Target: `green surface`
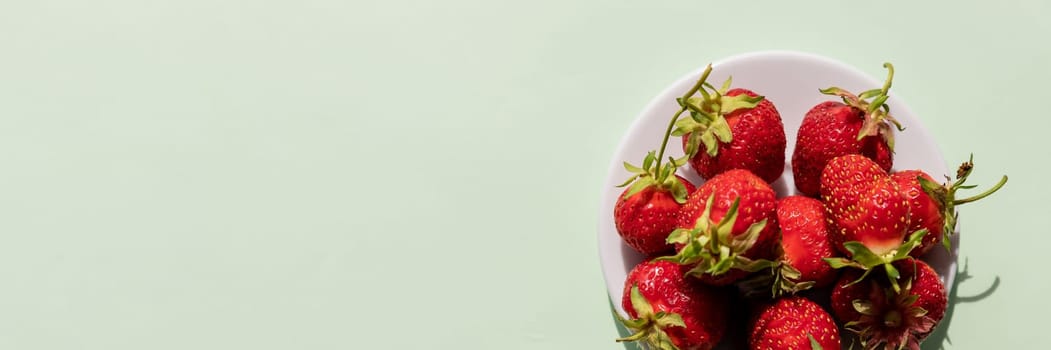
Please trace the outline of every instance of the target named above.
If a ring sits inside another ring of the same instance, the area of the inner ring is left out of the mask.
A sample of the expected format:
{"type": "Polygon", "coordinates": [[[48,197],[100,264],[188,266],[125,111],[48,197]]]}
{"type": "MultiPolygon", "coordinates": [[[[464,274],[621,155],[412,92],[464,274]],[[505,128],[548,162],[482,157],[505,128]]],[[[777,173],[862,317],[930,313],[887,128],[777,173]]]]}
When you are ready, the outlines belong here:
{"type": "Polygon", "coordinates": [[[686,72],[731,54],[764,49],[796,49],[837,58],[879,78],[885,59],[897,66],[894,89],[924,121],[952,164],[975,152],[974,184],[991,185],[1005,172],[1012,180],[994,197],[962,208],[962,253],[972,277],[959,283],[946,349],[1043,348],[1050,282],[1036,268],[1047,243],[1046,173],[1047,85],[1051,78],[1051,4],[1041,0],[997,2],[790,2],[706,3],[699,1],[376,1],[3,1],[0,9],[0,279],[0,349],[344,349],[369,347],[403,349],[618,349],[597,257],[595,235],[599,191],[616,144],[638,112],[659,91],[686,72]]]}

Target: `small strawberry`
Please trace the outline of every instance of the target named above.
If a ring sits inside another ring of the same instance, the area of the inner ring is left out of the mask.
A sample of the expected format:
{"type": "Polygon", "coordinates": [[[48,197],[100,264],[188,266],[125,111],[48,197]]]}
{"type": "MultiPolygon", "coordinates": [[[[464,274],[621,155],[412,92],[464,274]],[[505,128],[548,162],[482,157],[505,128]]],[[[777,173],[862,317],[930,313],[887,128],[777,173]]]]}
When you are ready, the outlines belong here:
{"type": "Polygon", "coordinates": [[[678,252],[673,256],[659,258],[694,267],[688,273],[707,283],[715,285],[727,285],[763,267],[757,264],[759,259],[771,258],[771,249],[777,237],[776,194],[767,183],[747,170],[735,169],[720,174],[707,181],[688,197],[681,214],[679,228],[668,237],[668,242],[677,244],[678,252]]]}
{"type": "Polygon", "coordinates": [[[904,287],[896,291],[891,285],[889,276],[881,274],[874,278],[855,284],[862,272],[858,270],[849,270],[838,280],[832,292],[831,303],[833,313],[840,322],[845,323],[845,328],[858,334],[864,348],[869,349],[899,349],[903,348],[918,349],[920,344],[931,332],[944,316],[947,306],[946,290],[938,275],[931,267],[921,260],[909,258],[892,263],[901,272],[900,279],[905,282],[904,287]]]}
{"type": "Polygon", "coordinates": [[[773,285],[774,297],[784,293],[795,293],[812,287],[817,288],[827,287],[835,280],[837,273],[824,259],[841,256],[833,247],[829,235],[824,206],[819,200],[803,196],[790,196],[779,200],[777,206],[777,215],[781,233],[780,248],[781,254],[773,270],[775,284],[773,285]]]}
{"type": "Polygon", "coordinates": [[[821,349],[840,349],[840,339],[838,328],[828,313],[816,303],[803,297],[794,296],[775,299],[771,304],[761,307],[751,326],[751,333],[749,337],[749,348],[755,350],[821,349]]]}
{"type": "MultiPolygon", "coordinates": [[[[747,89],[730,89],[730,78],[718,90],[707,84],[698,90],[702,96],[679,99],[680,105],[690,110],[690,116],[677,121],[672,136],[682,136],[683,148],[693,168],[702,178],[709,179],[723,172],[733,169],[747,169],[767,182],[774,182],[780,177],[784,169],[786,142],[783,124],[779,113],[771,101],[747,89]],[[703,143],[704,151],[699,151],[703,143]]],[[[707,78],[711,70],[710,65],[702,75],[702,80],[707,78]]]]}
{"type": "Polygon", "coordinates": [[[955,199],[955,194],[958,189],[966,189],[975,187],[964,184],[974,166],[972,156],[968,161],[961,164],[957,171],[956,181],[950,184],[950,179],[946,176],[946,183],[942,185],[937,184],[931,176],[920,170],[905,170],[891,174],[892,179],[897,182],[902,192],[908,197],[911,215],[909,231],[924,229],[930,232],[923,240],[920,246],[909,254],[917,258],[927,252],[940,241],[946,249],[950,249],[949,237],[954,233],[958,214],[955,209],[956,205],[968,203],[984,198],[1000,189],[1007,182],[1007,176],[1003,176],[1000,182],[990,189],[975,196],[959,200],[955,199]]]}
{"type": "Polygon", "coordinates": [[[802,196],[788,196],[777,201],[777,217],[781,232],[781,237],[776,248],[778,258],[774,261],[758,261],[759,267],[771,269],[769,275],[760,274],[741,282],[737,286],[749,297],[770,293],[775,298],[785,294],[792,294],[815,287],[824,288],[833,283],[838,272],[823,259],[833,258],[841,256],[830,241],[824,205],[818,200],[802,196]]]}
{"type": "Polygon", "coordinates": [[[644,255],[652,255],[669,251],[673,248],[666,241],[667,236],[678,227],[680,209],[687,196],[695,190],[694,186],[685,179],[673,174],[678,165],[673,160],[660,169],[654,163],[655,154],[650,151],[643,163],[643,168],[635,167],[625,161],[625,167],[636,174],[623,186],[634,181],[631,187],[627,188],[618,199],[614,209],[614,221],[618,232],[626,244],[644,255]]]}
{"type": "Polygon", "coordinates": [[[893,161],[893,133],[891,129],[892,123],[900,131],[902,127],[889,113],[889,107],[885,105],[894,72],[893,66],[889,62],[883,65],[889,71],[887,79],[882,88],[865,91],[858,96],[837,87],[831,87],[820,91],[824,94],[842,97],[843,102],[827,101],[814,106],[804,117],[797,133],[796,143],[791,162],[796,187],[803,195],[816,196],[819,191],[820,176],[827,163],[836,157],[848,154],[860,154],[872,159],[885,171],[890,171],[893,161]]]}
{"type": "Polygon", "coordinates": [[[687,267],[666,261],[646,261],[636,266],[627,276],[621,304],[631,319],[621,319],[623,325],[636,333],[616,341],[638,341],[648,348],[653,349],[705,350],[713,348],[721,339],[726,329],[725,319],[729,316],[726,306],[730,300],[724,290],[700,284],[684,277],[687,267]]]}

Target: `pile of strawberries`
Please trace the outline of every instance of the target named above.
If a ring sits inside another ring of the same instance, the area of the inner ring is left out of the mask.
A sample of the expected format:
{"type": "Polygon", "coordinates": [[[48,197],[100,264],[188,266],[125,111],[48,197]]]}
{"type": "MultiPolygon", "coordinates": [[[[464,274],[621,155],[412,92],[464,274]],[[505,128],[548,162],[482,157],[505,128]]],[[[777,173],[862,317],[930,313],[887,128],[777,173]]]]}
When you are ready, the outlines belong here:
{"type": "Polygon", "coordinates": [[[990,190],[969,198],[955,199],[956,190],[975,187],[963,184],[974,166],[970,159],[959,168],[955,180],[940,184],[921,170],[892,171],[895,131],[905,130],[892,116],[886,102],[894,71],[890,64],[883,65],[889,72],[884,86],[856,94],[832,86],[819,92],[839,98],[813,106],[806,114],[798,131],[791,166],[799,195],[779,198],[769,184],[780,177],[785,165],[786,136],[781,117],[773,102],[750,90],[730,87],[729,79],[718,90],[706,81],[711,72],[710,64],[695,85],[677,101],[681,109],[671,118],[659,150],[648,153],[640,166],[623,163],[633,176],[620,186],[627,187],[614,206],[615,226],[626,244],[648,257],[628,274],[621,303],[628,316],[620,321],[634,333],[617,341],[636,341],[650,349],[711,349],[730,333],[745,332],[750,349],[839,349],[850,340],[867,349],[916,349],[943,318],[947,306],[946,289],[936,271],[918,257],[932,249],[949,249],[949,236],[954,234],[957,214],[954,206],[984,198],[1004,185],[1006,176],[990,190]],[[685,157],[663,159],[670,136],[681,137],[685,157]],[[698,187],[675,173],[687,164],[706,181],[698,187]]]}

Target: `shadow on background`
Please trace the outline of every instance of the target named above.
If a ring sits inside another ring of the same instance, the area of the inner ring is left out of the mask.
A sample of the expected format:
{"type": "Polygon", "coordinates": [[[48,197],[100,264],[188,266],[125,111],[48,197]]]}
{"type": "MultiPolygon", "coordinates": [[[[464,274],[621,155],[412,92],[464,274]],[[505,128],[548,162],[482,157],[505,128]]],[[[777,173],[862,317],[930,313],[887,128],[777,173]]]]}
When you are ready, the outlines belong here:
{"type": "Polygon", "coordinates": [[[977,295],[960,297],[958,294],[960,284],[973,277],[968,272],[968,262],[965,258],[965,263],[963,268],[957,272],[949,298],[946,313],[942,321],[938,326],[924,342],[921,347],[924,350],[942,350],[953,344],[948,334],[948,328],[951,323],[956,305],[960,303],[968,303],[980,301],[994,294],[1000,284],[1000,277],[996,275],[990,287],[977,295]]]}
{"type": "MultiPolygon", "coordinates": [[[[958,296],[959,286],[964,282],[972,278],[968,271],[968,262],[965,260],[964,268],[958,271],[948,299],[948,303],[946,313],[943,319],[938,326],[928,337],[920,347],[924,350],[942,350],[953,344],[948,334],[948,328],[951,323],[956,305],[960,303],[969,303],[981,301],[994,294],[1000,284],[1000,277],[996,276],[990,286],[985,291],[973,296],[958,296]]],[[[620,337],[625,337],[631,334],[617,319],[616,312],[611,299],[610,302],[611,318],[615,325],[620,337]]],[[[622,343],[626,350],[638,350],[642,349],[633,343],[622,343]]],[[[850,345],[850,341],[844,341],[844,350],[850,345]]],[[[722,343],[720,348],[726,347],[722,343]]],[[[611,343],[615,340],[610,339],[611,343]]]]}

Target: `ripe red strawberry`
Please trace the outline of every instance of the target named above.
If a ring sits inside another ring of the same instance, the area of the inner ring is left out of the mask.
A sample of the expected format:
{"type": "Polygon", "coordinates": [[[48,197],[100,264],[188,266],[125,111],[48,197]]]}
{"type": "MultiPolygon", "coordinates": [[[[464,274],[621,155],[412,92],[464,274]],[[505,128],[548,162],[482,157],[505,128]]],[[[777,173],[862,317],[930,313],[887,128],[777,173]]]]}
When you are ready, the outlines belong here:
{"type": "Polygon", "coordinates": [[[749,348],[755,350],[813,349],[818,348],[833,350],[840,349],[840,339],[838,328],[828,313],[816,303],[803,297],[795,296],[790,296],[774,300],[771,304],[761,307],[752,324],[749,339],[749,348]]]}
{"type": "Polygon", "coordinates": [[[778,201],[777,212],[778,222],[782,232],[780,244],[782,253],[779,260],[782,266],[779,274],[783,283],[779,283],[782,291],[795,292],[806,288],[801,283],[812,282],[813,287],[823,288],[834,282],[837,272],[823,259],[839,256],[830,241],[824,206],[819,200],[801,196],[789,196],[778,201]]]}
{"type": "MultiPolygon", "coordinates": [[[[733,169],[747,169],[767,182],[775,182],[784,171],[786,140],[783,124],[779,113],[771,101],[747,89],[730,89],[729,78],[720,89],[701,87],[699,91],[703,96],[680,99],[680,105],[690,110],[690,116],[677,121],[673,136],[682,136],[682,145],[692,167],[702,178],[709,179],[723,172],[733,169]]],[[[702,75],[702,80],[707,78],[710,71],[710,65],[702,75]]]]}
{"type": "MultiPolygon", "coordinates": [[[[668,163],[661,165],[670,134],[678,118],[688,107],[683,106],[671,119],[667,127],[658,153],[653,151],[649,152],[644,159],[641,168],[624,161],[624,167],[633,175],[618,187],[630,186],[623,192],[614,208],[614,221],[619,234],[627,245],[645,255],[653,255],[670,250],[671,246],[666,243],[666,238],[675,228],[681,204],[685,202],[687,196],[694,191],[694,186],[684,179],[675,174],[678,168],[686,163],[687,157],[676,159],[669,156],[668,163]]],[[[677,100],[682,101],[696,93],[704,84],[705,75],[682,97],[677,100]]]]}
{"type": "Polygon", "coordinates": [[[857,240],[875,255],[883,255],[897,249],[903,244],[909,221],[909,207],[907,198],[899,190],[898,186],[876,162],[864,156],[854,154],[837,157],[829,161],[821,176],[820,192],[825,205],[832,232],[830,236],[836,247],[849,256],[855,255],[843,243],[857,240]]]}
{"type": "Polygon", "coordinates": [[[917,178],[921,177],[933,182],[933,178],[921,170],[905,170],[891,174],[891,178],[897,183],[901,192],[907,197],[910,209],[910,222],[908,230],[913,231],[926,228],[930,233],[925,235],[919,246],[910,253],[911,256],[918,257],[930,250],[941,239],[945,222],[941,215],[942,210],[935,201],[925,194],[917,178]]]}
{"type": "MultiPolygon", "coordinates": [[[[614,209],[614,220],[618,232],[626,244],[644,255],[651,255],[671,251],[674,247],[666,242],[668,235],[677,228],[682,203],[677,202],[672,191],[656,186],[648,186],[634,194],[628,195],[631,189],[626,189],[617,202],[614,209]]],[[[683,186],[687,195],[695,191],[695,187],[682,177],[675,176],[676,180],[683,186]]]]}
{"type": "Polygon", "coordinates": [[[887,80],[881,89],[868,90],[857,96],[835,86],[820,91],[825,94],[840,96],[844,102],[827,101],[814,106],[804,117],[797,133],[796,145],[792,157],[792,169],[796,187],[803,195],[814,196],[818,195],[820,176],[827,163],[836,157],[848,154],[860,154],[872,159],[885,171],[890,171],[893,161],[893,135],[891,124],[902,130],[901,126],[889,113],[889,108],[885,104],[894,72],[892,64],[883,64],[889,71],[887,80]]]}
{"type": "Polygon", "coordinates": [[[973,155],[970,160],[961,164],[957,171],[956,182],[938,185],[931,176],[920,170],[903,170],[890,175],[896,181],[901,191],[909,198],[911,217],[908,232],[925,229],[930,233],[924,237],[920,246],[909,254],[918,258],[940,242],[948,249],[949,245],[949,236],[953,234],[956,225],[957,213],[954,206],[979,200],[993,193],[1002,187],[1007,182],[1007,176],[1003,177],[999,183],[992,188],[976,196],[959,200],[955,199],[955,194],[958,189],[974,187],[963,185],[973,168],[973,155]]]}
{"type": "Polygon", "coordinates": [[[930,333],[945,315],[947,300],[945,287],[936,272],[928,265],[920,260],[909,258],[892,263],[900,275],[897,281],[905,285],[897,292],[885,273],[855,284],[862,274],[861,270],[849,270],[840,277],[832,291],[831,300],[832,311],[838,321],[845,324],[847,329],[858,334],[864,348],[869,349],[885,348],[890,349],[898,349],[906,347],[910,349],[919,349],[920,344],[930,333]]]}
{"type": "Polygon", "coordinates": [[[646,261],[636,266],[627,276],[621,305],[632,319],[620,321],[629,329],[636,333],[617,341],[639,341],[653,349],[710,350],[720,341],[726,329],[725,319],[729,316],[726,306],[730,299],[724,290],[704,285],[684,277],[687,267],[666,261],[646,261]]]}
{"type": "Polygon", "coordinates": [[[768,259],[772,257],[772,248],[777,238],[776,194],[767,183],[747,170],[735,169],[720,174],[707,181],[689,196],[683,207],[679,227],[668,238],[669,242],[676,243],[679,250],[675,256],[660,258],[693,266],[690,274],[709,284],[727,285],[760,268],[754,264],[758,259],[768,259]],[[723,254],[724,248],[729,250],[723,254]]]}

